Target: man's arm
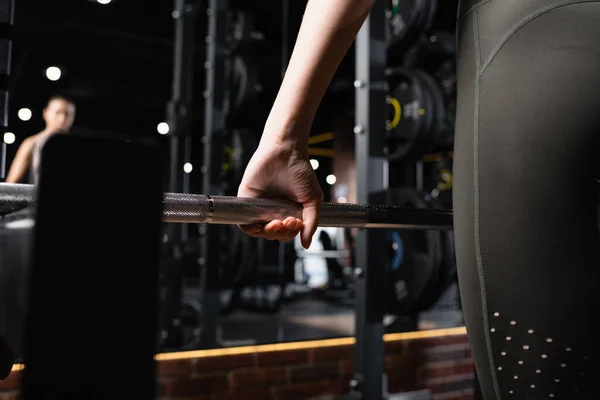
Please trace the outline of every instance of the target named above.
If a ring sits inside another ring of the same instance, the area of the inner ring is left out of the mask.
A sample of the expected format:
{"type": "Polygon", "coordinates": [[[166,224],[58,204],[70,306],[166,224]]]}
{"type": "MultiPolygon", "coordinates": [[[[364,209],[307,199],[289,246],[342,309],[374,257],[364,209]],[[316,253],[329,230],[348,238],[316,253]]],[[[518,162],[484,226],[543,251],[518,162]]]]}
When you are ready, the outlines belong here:
{"type": "Polygon", "coordinates": [[[13,160],[6,179],[6,183],[17,183],[21,182],[31,163],[33,151],[34,141],[33,137],[27,137],[21,144],[13,160]]]}
{"type": "Polygon", "coordinates": [[[268,140],[302,149],[308,146],[308,137],[313,120],[320,103],[336,71],[369,13],[375,0],[309,0],[304,14],[303,19],[284,79],[265,126],[263,138],[268,140]]]}

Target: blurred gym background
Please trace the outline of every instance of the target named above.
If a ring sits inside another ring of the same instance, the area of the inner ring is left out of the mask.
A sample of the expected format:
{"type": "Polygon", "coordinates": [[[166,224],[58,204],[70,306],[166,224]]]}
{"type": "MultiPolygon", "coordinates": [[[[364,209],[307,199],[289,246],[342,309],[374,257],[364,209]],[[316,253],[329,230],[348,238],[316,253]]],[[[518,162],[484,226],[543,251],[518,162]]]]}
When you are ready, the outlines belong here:
{"type": "MultiPolygon", "coordinates": [[[[218,189],[220,194],[235,195],[246,164],[255,149],[290,56],[306,2],[302,0],[229,1],[226,32],[211,38],[207,33],[208,15],[206,1],[137,2],[118,0],[18,0],[15,9],[10,100],[9,128],[3,137],[3,151],[7,168],[21,141],[43,129],[42,110],[50,94],[64,94],[75,102],[77,111],[72,134],[117,137],[159,137],[163,142],[166,156],[165,175],[179,192],[202,193],[204,159],[202,141],[207,126],[205,100],[214,94],[225,114],[218,132],[220,159],[218,189]],[[224,59],[225,69],[218,71],[212,94],[207,89],[209,65],[206,44],[220,37],[216,52],[224,59]]],[[[159,345],[161,352],[346,337],[354,335],[354,278],[362,272],[353,268],[353,230],[320,228],[309,251],[302,249],[298,240],[283,244],[245,237],[235,226],[222,228],[217,265],[208,265],[200,244],[202,226],[187,225],[179,228],[165,227],[159,345]]],[[[389,0],[388,5],[388,112],[389,204],[422,208],[452,208],[452,155],[455,101],[455,22],[457,1],[389,0]]],[[[456,280],[452,232],[389,231],[389,284],[384,288],[387,298],[386,332],[403,332],[463,326],[456,280]]],[[[355,50],[353,46],[341,65],[321,105],[311,133],[311,162],[326,195],[325,202],[355,202],[354,149],[354,94],[355,50]]]]}

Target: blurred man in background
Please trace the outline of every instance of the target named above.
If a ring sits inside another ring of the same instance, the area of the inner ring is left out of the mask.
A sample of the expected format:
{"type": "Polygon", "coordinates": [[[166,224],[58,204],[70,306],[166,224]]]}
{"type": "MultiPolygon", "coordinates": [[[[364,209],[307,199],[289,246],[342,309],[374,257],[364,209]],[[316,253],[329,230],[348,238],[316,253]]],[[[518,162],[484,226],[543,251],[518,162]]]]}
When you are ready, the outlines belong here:
{"type": "Polygon", "coordinates": [[[43,118],[45,122],[45,128],[40,132],[25,139],[21,144],[13,160],[6,179],[6,183],[24,183],[28,169],[29,171],[29,177],[28,182],[36,184],[39,176],[40,159],[41,151],[46,141],[53,135],[61,133],[68,133],[73,124],[75,116],[75,104],[70,100],[62,96],[51,96],[43,112],[43,118]]]}

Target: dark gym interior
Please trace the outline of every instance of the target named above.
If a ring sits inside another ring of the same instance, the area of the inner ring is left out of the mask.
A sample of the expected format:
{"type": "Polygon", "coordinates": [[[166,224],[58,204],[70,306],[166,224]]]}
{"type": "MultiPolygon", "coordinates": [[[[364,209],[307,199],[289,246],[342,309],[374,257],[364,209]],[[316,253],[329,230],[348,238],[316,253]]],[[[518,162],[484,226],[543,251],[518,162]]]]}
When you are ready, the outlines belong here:
{"type": "MultiPolygon", "coordinates": [[[[355,346],[370,348],[373,335],[366,328],[374,295],[382,302],[380,327],[388,354],[383,389],[385,399],[473,399],[474,377],[464,333],[452,230],[382,229],[378,269],[367,260],[366,268],[385,271],[384,287],[363,286],[365,262],[357,260],[358,228],[319,227],[309,250],[302,247],[299,236],[286,243],[249,237],[235,225],[161,223],[157,268],[154,350],[160,363],[158,373],[165,380],[152,396],[158,399],[339,399],[353,392],[357,399],[374,400],[352,373],[370,366],[352,359],[355,346]],[[259,368],[263,346],[288,346],[287,378],[275,378],[280,370],[259,368]],[[317,355],[327,343],[347,350],[335,360],[335,379],[324,373],[317,355]],[[308,351],[306,362],[325,374],[314,383],[310,377],[296,381],[294,354],[308,351]],[[427,362],[413,354],[410,365],[394,353],[394,342],[407,340],[398,346],[423,350],[427,362]],[[212,369],[230,371],[224,387],[205,377],[212,369]],[[450,372],[430,377],[420,363],[450,368],[450,372]],[[395,384],[405,370],[420,371],[412,383],[395,384]],[[194,373],[178,356],[196,359],[194,373]],[[237,369],[249,375],[234,385],[237,369]],[[249,383],[260,380],[267,382],[257,389],[249,383]],[[193,389],[187,375],[197,377],[193,389]],[[322,383],[334,379],[337,387],[322,383]],[[251,352],[254,361],[243,361],[251,352]]],[[[307,1],[180,0],[144,3],[120,0],[0,0],[0,27],[10,26],[10,34],[0,44],[0,63],[6,79],[1,171],[4,180],[23,141],[44,129],[43,111],[52,95],[66,96],[77,108],[69,137],[91,142],[78,148],[67,142],[48,149],[47,175],[40,181],[40,199],[60,204],[47,182],[63,174],[90,196],[103,185],[129,193],[154,190],[148,174],[156,168],[162,192],[235,196],[244,171],[257,146],[293,50],[307,1]],[[157,150],[158,167],[140,151],[138,164],[102,142],[152,143],[157,150]],[[118,168],[128,168],[126,173],[115,175],[118,168]]],[[[379,204],[436,211],[452,210],[452,157],[456,103],[455,42],[457,0],[378,1],[370,17],[373,28],[361,33],[371,45],[353,44],[340,65],[319,108],[309,136],[309,158],[328,203],[361,203],[359,195],[368,182],[358,179],[361,153],[356,137],[363,109],[370,109],[383,120],[372,122],[371,136],[381,127],[387,186],[379,204]],[[362,67],[385,59],[386,92],[381,104],[357,95],[362,67]],[[373,42],[385,41],[385,55],[373,42]]],[[[43,249],[45,237],[61,236],[90,250],[78,252],[80,269],[64,290],[81,285],[69,299],[78,310],[69,311],[70,330],[94,321],[112,328],[114,338],[136,342],[128,327],[144,323],[139,314],[150,283],[142,276],[152,272],[154,263],[132,275],[123,260],[134,257],[127,246],[111,252],[119,261],[108,258],[99,242],[126,237],[124,225],[106,226],[110,213],[100,212],[50,229],[51,213],[40,208],[35,215],[4,212],[1,265],[33,259],[32,249],[43,249]],[[104,296],[130,301],[113,321],[89,301],[100,282],[106,283],[104,296]],[[35,240],[11,237],[9,224],[37,217],[35,240]],[[121,280],[131,286],[110,286],[121,280]]],[[[17,399],[22,387],[8,379],[0,382],[0,399],[17,399]]],[[[28,370],[27,354],[16,352],[11,376],[28,370]]],[[[47,365],[32,355],[33,372],[22,383],[49,381],[35,372],[47,365]]],[[[40,312],[65,304],[31,297],[31,306],[40,312]]],[[[64,260],[55,254],[32,262],[49,267],[64,260]]],[[[33,350],[48,346],[50,338],[40,341],[27,334],[33,350]]],[[[140,231],[155,229],[135,217],[140,231]]],[[[23,389],[23,399],[34,399],[35,391],[23,389]]],[[[153,212],[140,206],[135,215],[149,215],[153,212]]],[[[58,277],[44,272],[47,281],[58,282],[58,277]]],[[[0,317],[0,325],[10,320],[10,312],[0,317]]],[[[126,353],[128,344],[122,343],[114,348],[126,353]]],[[[133,385],[133,380],[119,380],[119,385],[133,385]]],[[[96,346],[85,339],[80,346],[96,346]]]]}

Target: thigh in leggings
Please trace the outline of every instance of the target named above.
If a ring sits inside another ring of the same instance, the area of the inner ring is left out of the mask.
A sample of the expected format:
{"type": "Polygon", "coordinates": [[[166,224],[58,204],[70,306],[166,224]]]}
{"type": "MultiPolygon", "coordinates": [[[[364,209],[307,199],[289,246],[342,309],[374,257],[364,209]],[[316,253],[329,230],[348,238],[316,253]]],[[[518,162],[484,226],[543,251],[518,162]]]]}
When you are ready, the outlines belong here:
{"type": "Polygon", "coordinates": [[[598,231],[598,166],[600,162],[600,1],[538,0],[462,0],[457,27],[458,49],[457,63],[458,97],[454,170],[454,223],[459,279],[465,320],[476,368],[485,400],[512,399],[600,399],[600,333],[593,328],[600,316],[600,247],[598,231]]]}

